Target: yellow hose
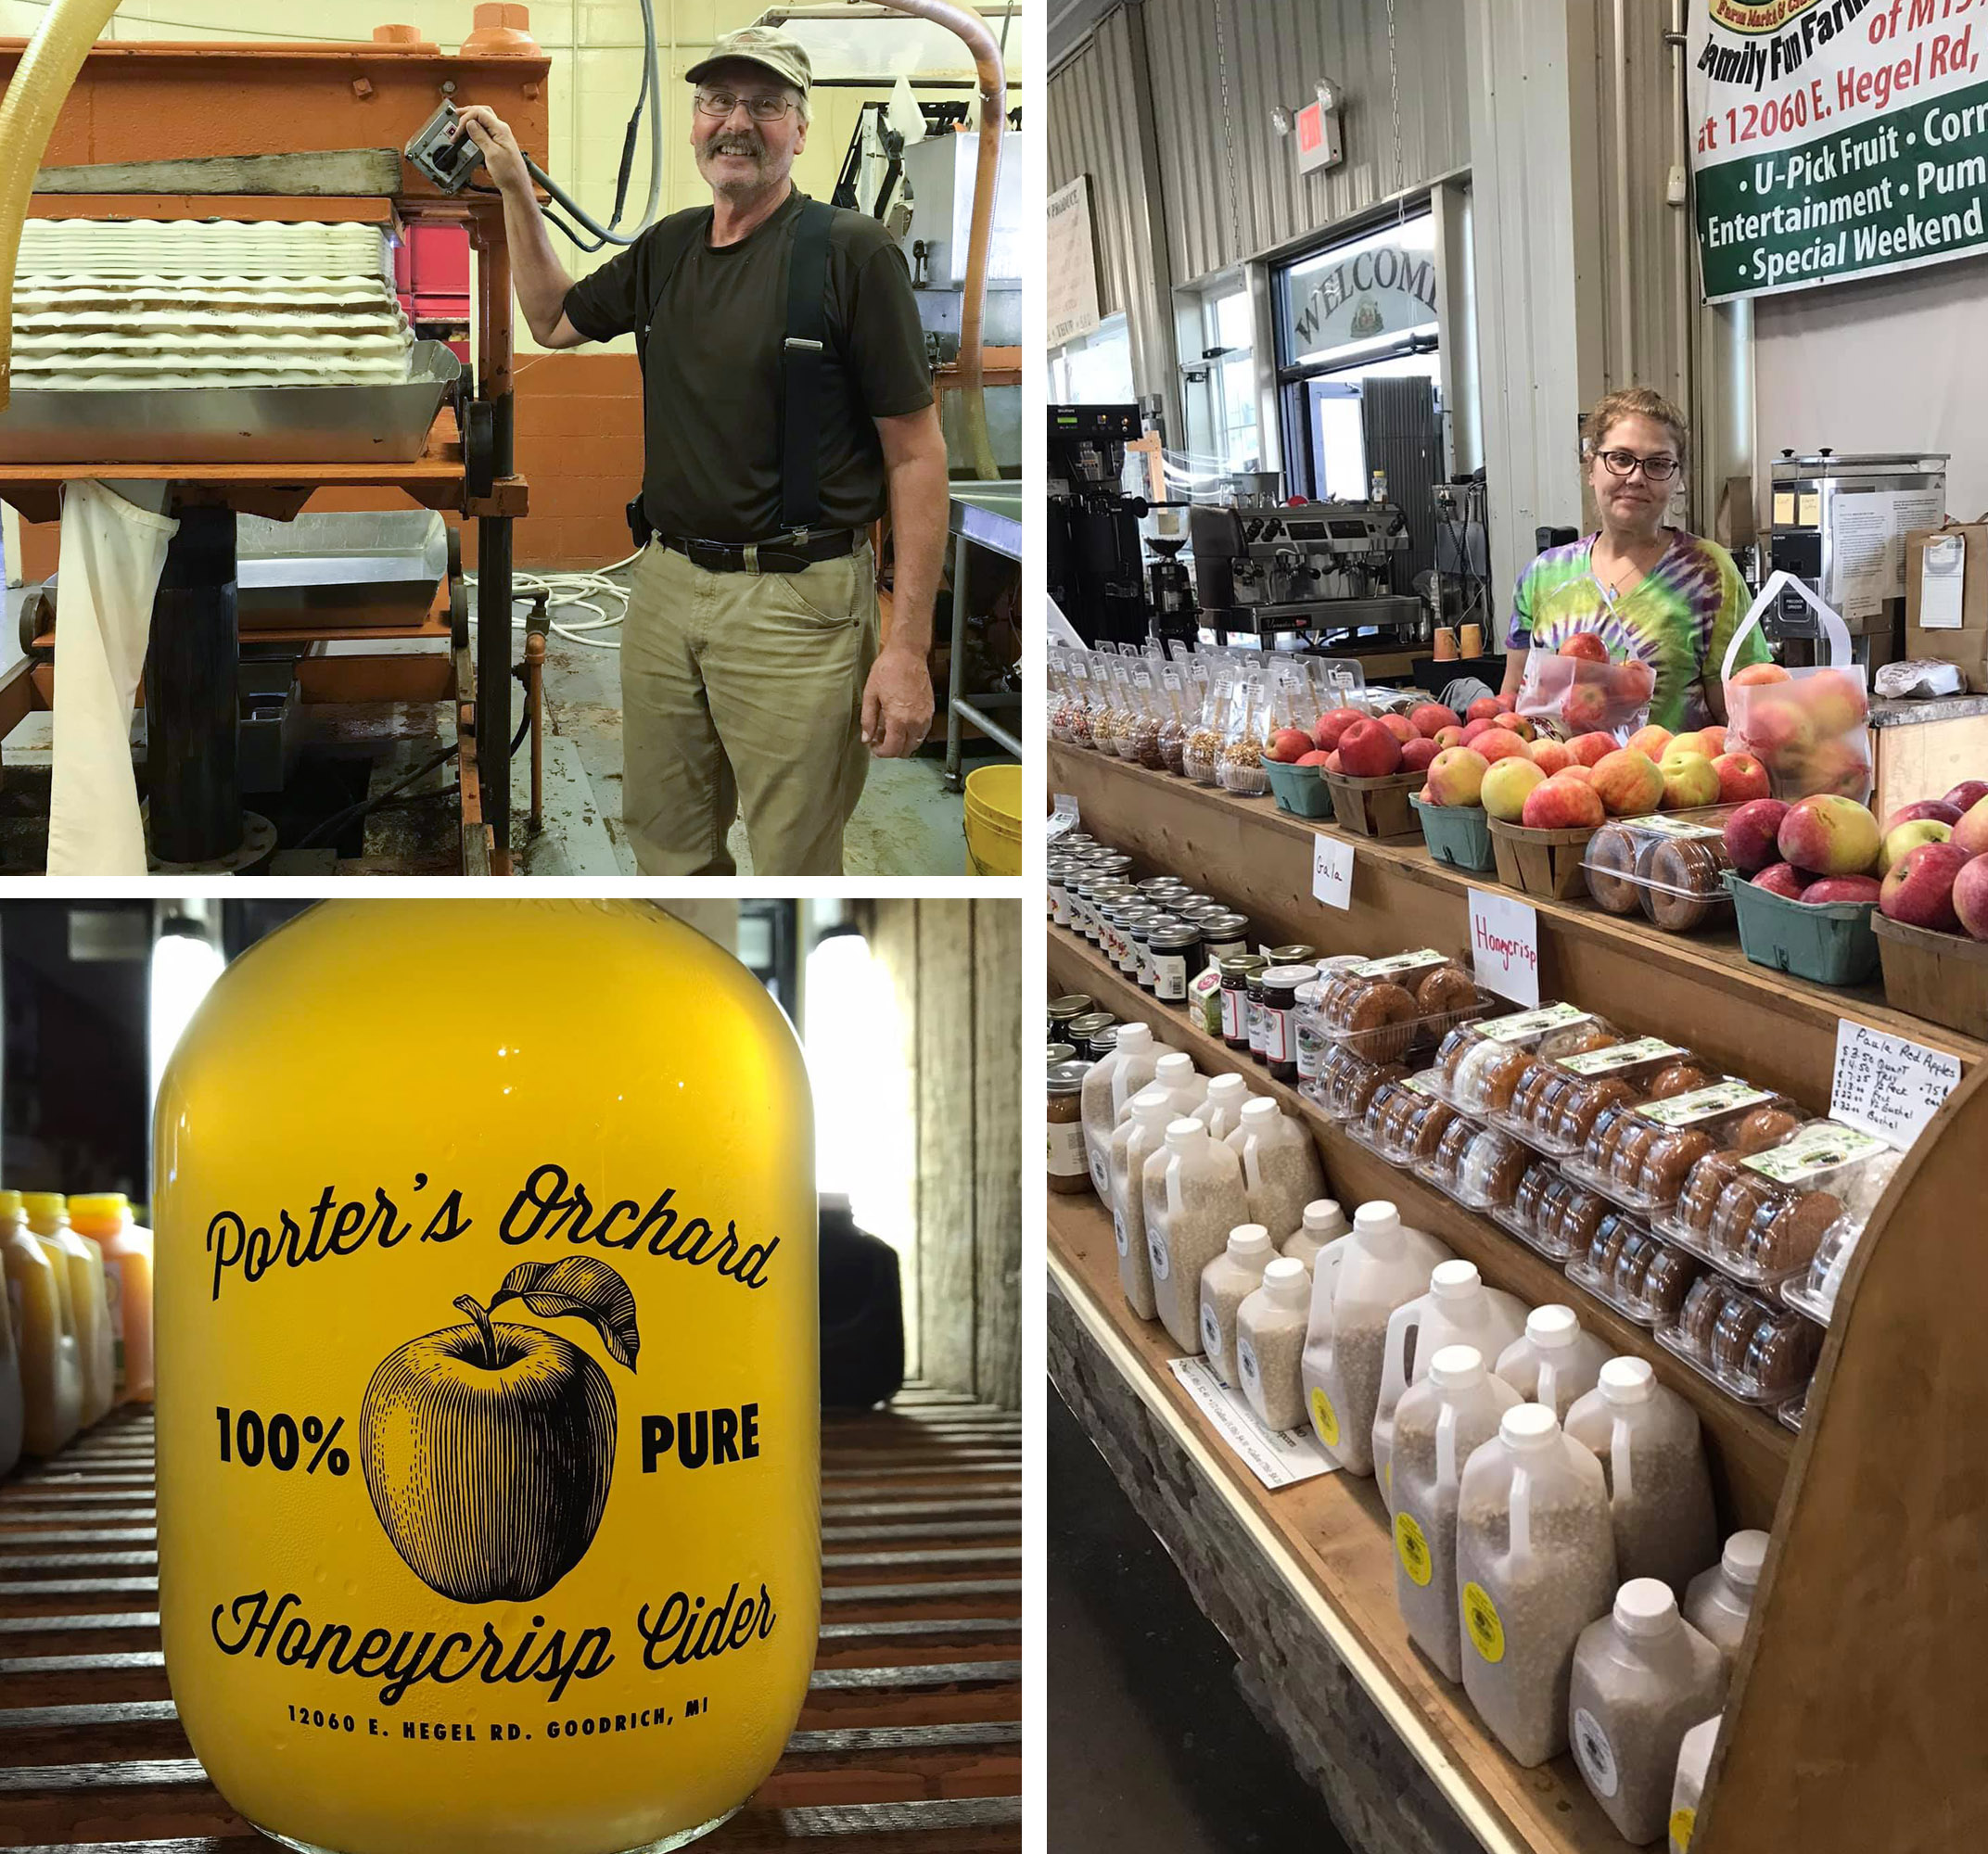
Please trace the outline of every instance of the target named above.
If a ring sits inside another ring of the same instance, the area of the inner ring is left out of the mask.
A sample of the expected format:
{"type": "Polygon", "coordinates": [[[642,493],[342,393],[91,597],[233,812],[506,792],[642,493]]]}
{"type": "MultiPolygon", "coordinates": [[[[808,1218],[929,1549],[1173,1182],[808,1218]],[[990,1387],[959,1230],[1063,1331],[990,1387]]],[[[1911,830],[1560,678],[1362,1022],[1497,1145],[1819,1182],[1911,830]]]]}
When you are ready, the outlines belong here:
{"type": "Polygon", "coordinates": [[[13,287],[22,231],[35,180],[59,112],[90,50],[119,5],[119,0],[54,0],[24,53],[0,107],[0,277],[6,285],[0,296],[0,413],[10,403],[13,287]]]}

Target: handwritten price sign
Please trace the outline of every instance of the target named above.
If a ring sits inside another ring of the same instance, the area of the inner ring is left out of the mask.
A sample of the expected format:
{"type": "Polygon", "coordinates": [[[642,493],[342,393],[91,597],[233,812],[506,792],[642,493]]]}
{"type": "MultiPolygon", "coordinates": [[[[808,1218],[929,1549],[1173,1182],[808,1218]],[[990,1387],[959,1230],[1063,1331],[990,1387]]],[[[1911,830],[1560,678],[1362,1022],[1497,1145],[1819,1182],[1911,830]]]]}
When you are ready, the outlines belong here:
{"type": "Polygon", "coordinates": [[[1528,1009],[1539,1005],[1537,917],[1535,908],[1509,895],[1472,889],[1469,890],[1471,939],[1474,973],[1478,984],[1528,1009]]]}
{"type": "Polygon", "coordinates": [[[1848,1021],[1840,1021],[1830,1109],[1831,1117],[1880,1136],[1900,1150],[1907,1149],[1960,1081],[1958,1058],[1848,1021]]]}

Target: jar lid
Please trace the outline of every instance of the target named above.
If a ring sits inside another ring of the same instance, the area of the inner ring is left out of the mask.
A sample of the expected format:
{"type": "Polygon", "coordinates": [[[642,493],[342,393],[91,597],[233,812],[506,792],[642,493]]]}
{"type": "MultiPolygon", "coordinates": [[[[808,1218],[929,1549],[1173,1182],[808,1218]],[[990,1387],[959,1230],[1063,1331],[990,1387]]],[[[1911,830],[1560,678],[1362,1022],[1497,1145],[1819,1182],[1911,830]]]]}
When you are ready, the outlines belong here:
{"type": "Polygon", "coordinates": [[[1073,1045],[1065,1042],[1054,1042],[1047,1046],[1046,1056],[1051,1068],[1061,1062],[1070,1061],[1077,1059],[1077,1050],[1073,1045]]]}
{"type": "Polygon", "coordinates": [[[1229,956],[1218,962],[1219,970],[1224,978],[1232,977],[1246,978],[1254,976],[1262,970],[1264,963],[1260,956],[1245,954],[1229,956]]]}
{"type": "Polygon", "coordinates": [[[1081,994],[1070,994],[1052,998],[1048,1004],[1048,1016],[1053,1019],[1068,1019],[1081,1015],[1092,1009],[1093,1001],[1090,996],[1081,994]]]}
{"type": "Polygon", "coordinates": [[[1203,936],[1199,928],[1192,924],[1177,921],[1154,926],[1149,937],[1149,945],[1155,948],[1179,949],[1201,945],[1203,936]]]}
{"type": "Polygon", "coordinates": [[[1108,1028],[1115,1028],[1115,1022],[1108,1012],[1095,1011],[1082,1014],[1071,1020],[1067,1027],[1073,1035],[1087,1041],[1096,1033],[1108,1028]]]}
{"type": "Polygon", "coordinates": [[[1202,921],[1204,930],[1211,933],[1225,931],[1245,934],[1249,924],[1248,917],[1231,910],[1219,910],[1204,915],[1202,921]]]}
{"type": "Polygon", "coordinates": [[[1150,894],[1184,892],[1188,886],[1182,879],[1173,875],[1161,875],[1145,879],[1136,885],[1141,892],[1150,894]]]}
{"type": "Polygon", "coordinates": [[[1289,964],[1269,966],[1263,973],[1264,984],[1294,990],[1298,986],[1311,983],[1317,976],[1316,967],[1305,964],[1289,964]]]}
{"type": "Polygon", "coordinates": [[[1309,964],[1315,960],[1316,949],[1311,946],[1301,943],[1270,947],[1269,956],[1274,965],[1292,966],[1309,964]]]}
{"type": "Polygon", "coordinates": [[[1115,1048],[1119,1037],[1120,1026],[1114,1024],[1090,1034],[1084,1040],[1093,1060],[1102,1060],[1103,1055],[1115,1048]]]}
{"type": "Polygon", "coordinates": [[[1084,1079],[1092,1064],[1078,1059],[1051,1063],[1048,1072],[1048,1091],[1053,1095],[1066,1095],[1080,1092],[1084,1079]]]}

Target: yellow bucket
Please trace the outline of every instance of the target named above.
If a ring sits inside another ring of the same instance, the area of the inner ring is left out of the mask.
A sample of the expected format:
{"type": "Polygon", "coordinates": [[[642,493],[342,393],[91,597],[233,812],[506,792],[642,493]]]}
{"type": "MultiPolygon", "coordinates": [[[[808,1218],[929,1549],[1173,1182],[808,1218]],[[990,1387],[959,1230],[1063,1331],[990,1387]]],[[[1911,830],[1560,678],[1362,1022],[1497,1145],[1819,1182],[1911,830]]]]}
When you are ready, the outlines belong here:
{"type": "Polygon", "coordinates": [[[964,801],[967,873],[977,875],[1020,875],[1022,869],[1021,844],[1022,769],[1017,763],[984,767],[971,773],[965,781],[964,801]]]}

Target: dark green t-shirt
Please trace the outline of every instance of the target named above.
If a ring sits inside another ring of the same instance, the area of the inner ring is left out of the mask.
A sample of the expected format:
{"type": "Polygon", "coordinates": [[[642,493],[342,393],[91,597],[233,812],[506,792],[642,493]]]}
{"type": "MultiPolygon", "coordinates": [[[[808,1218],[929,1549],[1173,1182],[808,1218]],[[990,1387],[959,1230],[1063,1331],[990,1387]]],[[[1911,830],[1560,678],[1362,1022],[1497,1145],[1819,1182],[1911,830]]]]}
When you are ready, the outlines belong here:
{"type": "MultiPolygon", "coordinates": [[[[710,207],[663,221],[568,291],[564,311],[576,331],[597,341],[637,331],[657,302],[645,355],[645,511],[661,533],[734,542],[764,540],[780,533],[782,353],[785,331],[788,259],[804,197],[796,189],[772,216],[738,245],[709,246],[710,207]],[[700,223],[657,298],[657,235],[688,216],[700,223]]],[[[822,527],[861,527],[886,513],[887,500],[882,448],[873,419],[920,411],[934,398],[924,340],[905,260],[883,225],[859,212],[835,211],[827,266],[827,338],[819,451],[822,527]]]]}

